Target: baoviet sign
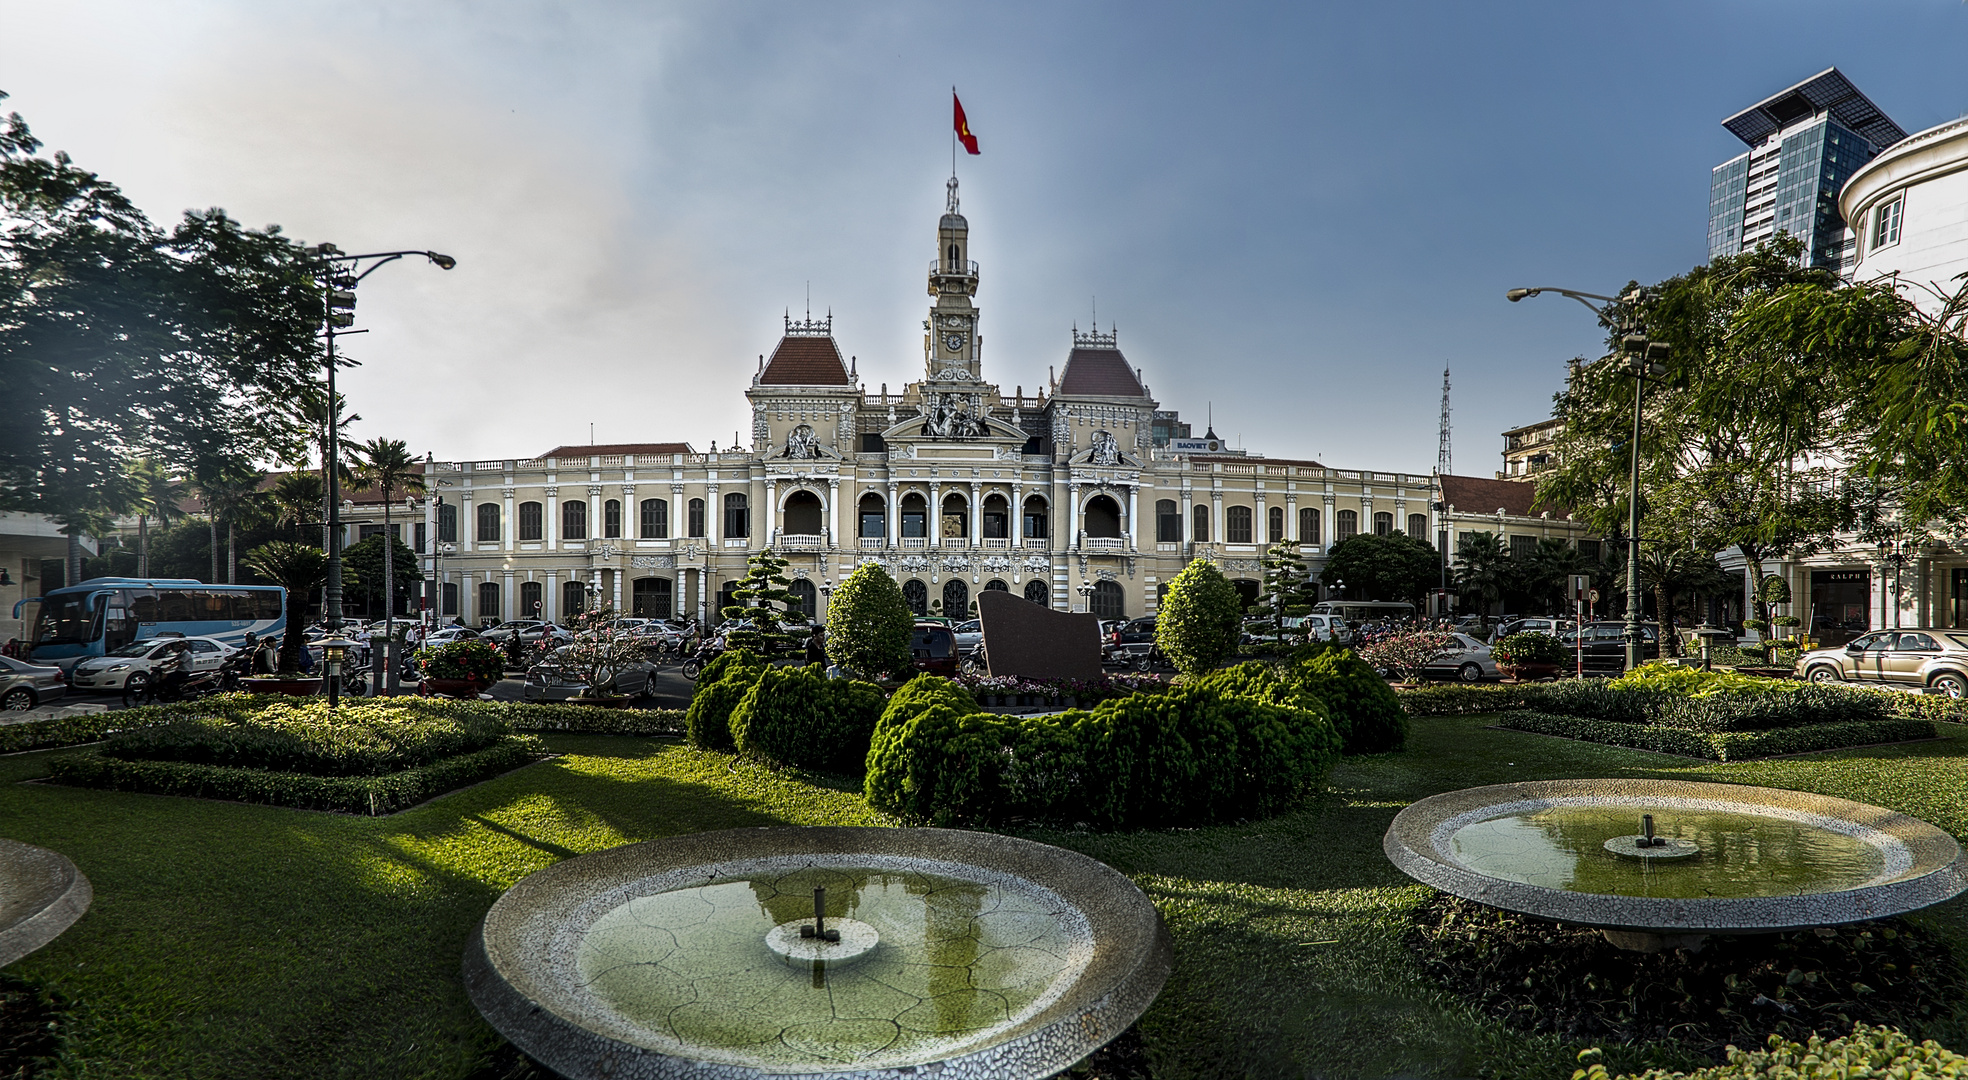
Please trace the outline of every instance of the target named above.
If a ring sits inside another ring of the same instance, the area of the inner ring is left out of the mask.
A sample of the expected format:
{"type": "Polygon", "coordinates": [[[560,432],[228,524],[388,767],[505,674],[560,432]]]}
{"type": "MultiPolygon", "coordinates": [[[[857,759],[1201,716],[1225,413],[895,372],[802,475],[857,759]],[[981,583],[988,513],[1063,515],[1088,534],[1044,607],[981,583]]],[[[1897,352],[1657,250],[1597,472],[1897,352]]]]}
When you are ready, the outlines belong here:
{"type": "Polygon", "coordinates": [[[1167,448],[1174,453],[1213,453],[1220,452],[1223,448],[1222,440],[1214,439],[1183,438],[1170,440],[1167,448]]]}

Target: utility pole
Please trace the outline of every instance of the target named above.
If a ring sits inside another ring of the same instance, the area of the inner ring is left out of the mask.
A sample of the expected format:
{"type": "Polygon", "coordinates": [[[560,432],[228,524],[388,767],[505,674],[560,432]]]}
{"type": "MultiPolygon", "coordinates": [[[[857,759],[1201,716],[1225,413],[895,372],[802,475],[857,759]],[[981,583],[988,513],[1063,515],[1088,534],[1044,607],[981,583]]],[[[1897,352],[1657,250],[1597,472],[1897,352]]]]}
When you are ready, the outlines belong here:
{"type": "Polygon", "coordinates": [[[1448,475],[1452,473],[1450,401],[1451,384],[1449,367],[1445,364],[1440,411],[1440,422],[1437,471],[1437,475],[1448,475]]]}

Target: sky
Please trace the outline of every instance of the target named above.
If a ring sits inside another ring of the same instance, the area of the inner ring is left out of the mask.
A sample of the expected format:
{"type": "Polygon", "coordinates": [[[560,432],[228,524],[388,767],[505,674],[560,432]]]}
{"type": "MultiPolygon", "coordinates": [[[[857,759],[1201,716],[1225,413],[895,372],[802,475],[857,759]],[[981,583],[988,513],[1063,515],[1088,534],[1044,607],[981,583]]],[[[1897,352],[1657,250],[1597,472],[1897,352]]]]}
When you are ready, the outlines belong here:
{"type": "Polygon", "coordinates": [[[161,224],[202,206],[350,251],[433,249],[456,257],[455,271],[405,259],[362,283],[346,391],[362,438],[396,437],[443,460],[529,457],[563,444],[686,440],[702,451],[749,425],[743,390],[790,313],[833,314],[835,335],[870,391],[921,378],[925,283],[950,168],[950,87],[958,88],[983,154],[957,162],[976,261],[985,377],[1033,393],[1066,358],[1073,326],[1111,328],[1161,405],[1255,453],[1351,468],[1428,472],[1435,466],[1443,367],[1452,369],[1454,471],[1487,476],[1501,466],[1501,431],[1545,418],[1569,357],[1599,355],[1603,338],[1586,309],[1555,295],[1507,304],[1511,286],[1561,286],[1599,294],[1672,276],[1704,261],[1709,169],[1744,149],[1719,120],[1833,65],[1910,133],[1968,113],[1968,7],[1958,0],[1333,3],[744,3],[173,0],[0,0],[0,87],[46,143],[117,184],[161,224]]]}

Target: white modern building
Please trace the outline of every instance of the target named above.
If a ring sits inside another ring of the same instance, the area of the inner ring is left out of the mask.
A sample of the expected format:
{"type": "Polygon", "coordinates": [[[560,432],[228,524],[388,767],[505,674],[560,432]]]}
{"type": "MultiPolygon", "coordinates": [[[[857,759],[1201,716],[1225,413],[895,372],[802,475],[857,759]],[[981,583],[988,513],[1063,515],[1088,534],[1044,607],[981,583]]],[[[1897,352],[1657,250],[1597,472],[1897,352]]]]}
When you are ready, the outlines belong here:
{"type": "Polygon", "coordinates": [[[1909,287],[1907,295],[1925,308],[1936,301],[1935,293],[1952,294],[1964,284],[1956,276],[1968,273],[1968,117],[1919,132],[1890,147],[1852,175],[1839,194],[1839,207],[1859,243],[1850,275],[1855,282],[1895,276],[1909,287]]]}

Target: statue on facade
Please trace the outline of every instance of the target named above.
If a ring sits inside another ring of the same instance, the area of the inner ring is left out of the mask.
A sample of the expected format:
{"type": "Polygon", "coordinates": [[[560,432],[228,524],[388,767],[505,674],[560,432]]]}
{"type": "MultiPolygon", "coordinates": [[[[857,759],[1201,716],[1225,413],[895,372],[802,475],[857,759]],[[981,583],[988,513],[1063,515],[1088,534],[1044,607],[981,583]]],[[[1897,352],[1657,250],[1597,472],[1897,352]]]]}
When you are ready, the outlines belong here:
{"type": "Polygon", "coordinates": [[[813,459],[819,457],[819,443],[813,428],[806,424],[800,424],[790,432],[787,438],[785,451],[783,456],[790,459],[813,459]]]}
{"type": "Polygon", "coordinates": [[[924,433],[932,437],[955,438],[978,436],[988,434],[988,427],[982,419],[972,413],[958,394],[942,394],[935,395],[925,411],[924,433]]]}
{"type": "Polygon", "coordinates": [[[1105,430],[1097,430],[1092,437],[1091,463],[1095,465],[1116,465],[1119,460],[1119,449],[1117,441],[1111,433],[1105,430]]]}

